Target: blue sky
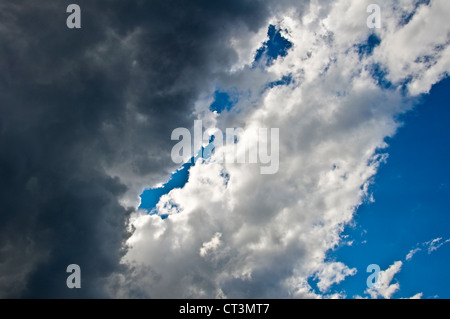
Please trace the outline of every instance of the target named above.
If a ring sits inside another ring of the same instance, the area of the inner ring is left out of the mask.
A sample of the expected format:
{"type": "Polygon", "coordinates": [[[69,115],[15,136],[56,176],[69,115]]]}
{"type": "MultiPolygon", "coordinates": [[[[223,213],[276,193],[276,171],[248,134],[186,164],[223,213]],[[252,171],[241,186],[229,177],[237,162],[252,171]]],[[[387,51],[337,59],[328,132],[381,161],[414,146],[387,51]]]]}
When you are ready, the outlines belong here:
{"type": "MultiPolygon", "coordinates": [[[[450,262],[449,245],[444,245],[435,251],[428,253],[424,243],[440,237],[442,243],[450,237],[448,229],[450,222],[449,208],[450,200],[450,172],[448,164],[450,148],[446,140],[450,135],[448,99],[450,99],[450,78],[435,85],[430,93],[422,96],[418,105],[412,110],[396,119],[403,124],[394,137],[385,139],[389,146],[379,152],[390,154],[386,162],[382,164],[368,191],[373,196],[374,202],[367,200],[357,209],[352,225],[346,227],[342,235],[345,239],[340,247],[328,252],[327,261],[342,262],[351,268],[357,268],[357,274],[333,286],[333,291],[343,293],[349,298],[360,296],[367,297],[366,291],[367,265],[378,264],[382,270],[387,269],[394,261],[401,260],[403,264],[401,271],[395,275],[393,283],[399,282],[401,289],[394,294],[393,298],[407,298],[421,292],[424,298],[450,298],[450,277],[446,275],[450,262]],[[406,254],[417,247],[422,248],[409,260],[405,260],[406,254]]],[[[188,180],[191,163],[186,163],[172,174],[168,182],[161,187],[144,191],[140,207],[153,214],[155,206],[161,196],[176,188],[182,188],[188,180]]],[[[265,61],[261,67],[269,65],[280,56],[286,56],[292,44],[281,35],[280,31],[271,25],[268,30],[269,39],[258,50],[253,63],[254,68],[260,61],[265,61]]],[[[217,88],[210,109],[218,113],[231,110],[237,102],[237,89],[227,92],[217,88]]],[[[380,44],[380,39],[372,33],[364,44],[359,45],[359,55],[370,55],[375,47],[380,44]]],[[[393,85],[385,80],[385,72],[375,65],[372,74],[380,86],[389,90],[393,85]]],[[[284,75],[282,79],[270,83],[269,87],[280,85],[290,85],[291,77],[284,75]]],[[[317,286],[318,278],[310,277],[308,281],[315,292],[319,293],[317,286]]],[[[168,215],[161,215],[164,220],[168,215]]]]}
{"type": "Polygon", "coordinates": [[[345,290],[350,298],[355,295],[364,296],[365,280],[369,274],[365,270],[369,264],[378,264],[382,269],[386,269],[395,261],[400,260],[404,261],[402,269],[394,278],[400,285],[400,289],[393,297],[398,298],[408,297],[423,291],[423,298],[450,298],[450,277],[448,271],[450,264],[450,245],[444,245],[430,254],[425,249],[415,254],[411,261],[405,261],[406,254],[420,244],[440,237],[444,240],[450,238],[450,169],[449,165],[450,145],[447,141],[450,136],[450,110],[448,101],[450,100],[450,79],[448,78],[434,86],[429,95],[423,96],[423,102],[414,109],[399,119],[404,125],[393,138],[387,140],[389,147],[383,151],[389,154],[387,162],[380,167],[371,189],[375,202],[363,204],[357,211],[354,227],[347,227],[343,235],[348,235],[347,241],[354,241],[353,246],[343,246],[329,254],[329,258],[344,262],[350,267],[357,267],[358,273],[353,277],[349,277],[335,288],[345,290]]]}

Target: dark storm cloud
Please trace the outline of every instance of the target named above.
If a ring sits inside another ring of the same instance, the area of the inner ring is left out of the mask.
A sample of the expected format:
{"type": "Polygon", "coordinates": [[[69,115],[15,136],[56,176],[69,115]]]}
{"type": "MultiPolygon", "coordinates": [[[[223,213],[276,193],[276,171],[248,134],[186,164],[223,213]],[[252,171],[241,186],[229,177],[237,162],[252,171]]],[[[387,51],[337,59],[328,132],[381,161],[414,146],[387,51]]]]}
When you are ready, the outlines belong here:
{"type": "Polygon", "coordinates": [[[242,26],[255,31],[265,24],[268,11],[260,2],[252,1],[75,1],[82,9],[82,29],[72,31],[66,27],[68,1],[7,1],[0,4],[0,291],[0,297],[106,297],[102,283],[111,272],[119,270],[124,241],[128,236],[125,226],[130,210],[122,207],[117,200],[128,190],[123,180],[106,174],[107,170],[124,173],[121,177],[145,175],[151,180],[158,180],[174,168],[170,158],[170,132],[177,127],[189,127],[193,124],[192,111],[193,103],[198,94],[232,63],[236,57],[226,40],[230,34],[237,33],[242,26]],[[81,265],[82,289],[69,290],[66,286],[66,266],[73,263],[81,265]]]}

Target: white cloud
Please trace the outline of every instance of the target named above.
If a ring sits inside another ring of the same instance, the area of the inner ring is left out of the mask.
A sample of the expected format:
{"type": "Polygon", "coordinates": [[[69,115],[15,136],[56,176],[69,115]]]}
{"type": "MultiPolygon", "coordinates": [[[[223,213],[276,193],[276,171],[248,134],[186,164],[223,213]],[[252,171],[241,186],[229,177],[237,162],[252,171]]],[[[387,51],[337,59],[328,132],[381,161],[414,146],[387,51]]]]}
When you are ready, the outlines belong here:
{"type": "Polygon", "coordinates": [[[380,271],[379,276],[378,282],[376,283],[375,287],[366,289],[366,291],[373,299],[377,299],[378,297],[382,297],[386,299],[390,299],[394,293],[398,291],[400,287],[399,283],[391,283],[394,277],[401,269],[402,265],[402,261],[397,261],[384,271],[380,271]]]}
{"type": "MultiPolygon", "coordinates": [[[[450,13],[450,1],[431,0],[429,6],[421,5],[408,24],[404,25],[398,24],[389,28],[383,28],[381,32],[383,40],[380,46],[374,53],[374,58],[388,67],[390,80],[398,83],[411,77],[412,81],[407,85],[412,94],[427,93],[433,84],[442,79],[450,71],[449,36],[450,22],[447,18],[450,13]]],[[[382,10],[382,15],[386,20],[392,18],[398,21],[399,16],[410,13],[412,8],[411,4],[417,1],[403,1],[410,4],[405,11],[395,6],[384,4],[382,10]]]]}
{"type": "Polygon", "coordinates": [[[222,235],[221,233],[217,232],[212,238],[210,241],[203,243],[203,244],[200,250],[200,256],[204,257],[210,253],[215,251],[220,245],[220,239],[222,235]]]}
{"type": "Polygon", "coordinates": [[[339,283],[344,280],[348,276],[352,276],[357,273],[357,269],[353,268],[351,269],[344,264],[340,262],[333,262],[331,263],[324,263],[322,269],[315,275],[319,280],[317,286],[321,292],[327,292],[332,285],[339,283]]]}
{"type": "MultiPolygon", "coordinates": [[[[366,27],[366,8],[369,1],[334,1],[332,5],[324,1],[311,1],[309,8],[300,14],[295,11],[277,12],[279,26],[287,30],[293,46],[287,56],[279,59],[266,71],[243,66],[255,44],[264,42],[265,32],[250,33],[244,29],[241,37],[252,36],[250,44],[235,39],[233,44],[239,55],[238,65],[231,74],[221,76],[218,81],[253,94],[241,97],[236,107],[240,113],[229,112],[214,116],[204,107],[197,108],[199,118],[220,128],[241,127],[250,132],[253,127],[280,128],[280,168],[276,175],[261,175],[257,164],[222,164],[214,161],[214,157],[191,168],[189,180],[183,189],[175,189],[161,198],[157,206],[159,214],[169,214],[168,219],[162,220],[156,215],[135,215],[132,221],[135,231],[127,243],[131,246],[122,262],[133,267],[131,273],[110,278],[115,296],[180,297],[310,297],[343,297],[339,294],[322,295],[315,293],[306,281],[317,273],[320,291],[327,292],[331,287],[356,271],[341,263],[325,263],[326,252],[341,243],[340,235],[345,226],[352,221],[355,210],[367,195],[367,188],[384,156],[375,153],[386,146],[385,137],[394,135],[399,125],[395,120],[395,116],[411,108],[410,97],[395,89],[387,90],[379,87],[369,71],[371,64],[380,63],[388,69],[387,77],[395,83],[409,77],[415,78],[409,85],[412,94],[426,92],[449,67],[443,54],[432,54],[437,62],[432,70],[419,63],[407,64],[430,51],[430,45],[442,43],[450,29],[448,13],[449,4],[433,0],[430,8],[419,9],[418,17],[405,26],[399,26],[401,16],[389,2],[383,1],[382,9],[384,28],[378,32],[382,42],[372,56],[360,57],[355,45],[362,43],[373,32],[366,27]],[[265,84],[291,73],[292,84],[264,90],[265,84]],[[417,41],[412,35],[421,27],[417,41]]],[[[399,260],[381,274],[381,287],[367,291],[371,296],[389,298],[399,289],[398,283],[391,284],[393,277],[402,268],[399,260]]],[[[249,142],[253,136],[246,134],[239,143],[249,142]]],[[[408,10],[413,2],[402,0],[408,10]]]]}
{"type": "Polygon", "coordinates": [[[411,250],[407,255],[405,259],[408,261],[411,260],[414,255],[418,252],[423,250],[424,249],[430,254],[434,251],[438,250],[441,247],[445,244],[449,242],[450,242],[450,239],[445,240],[441,237],[428,241],[421,243],[423,244],[417,245],[423,247],[423,249],[418,247],[414,249],[411,250]]]}
{"type": "Polygon", "coordinates": [[[427,248],[428,254],[430,254],[434,251],[435,251],[445,244],[450,241],[450,239],[448,239],[444,241],[442,241],[442,237],[440,237],[424,243],[423,245],[428,247],[427,248]]]}
{"type": "Polygon", "coordinates": [[[423,293],[417,293],[417,294],[409,298],[410,299],[421,299],[423,297],[423,293]]]}

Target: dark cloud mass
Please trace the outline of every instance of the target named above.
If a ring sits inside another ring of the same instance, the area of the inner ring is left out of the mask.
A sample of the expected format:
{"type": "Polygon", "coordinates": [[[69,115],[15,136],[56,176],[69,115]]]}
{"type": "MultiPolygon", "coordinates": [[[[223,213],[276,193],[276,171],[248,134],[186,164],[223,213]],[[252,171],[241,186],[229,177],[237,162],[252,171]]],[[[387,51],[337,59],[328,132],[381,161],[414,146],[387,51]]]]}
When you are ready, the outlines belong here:
{"type": "Polygon", "coordinates": [[[266,23],[268,8],[256,1],[76,1],[82,11],[82,29],[72,31],[66,27],[66,7],[72,1],[3,1],[0,5],[0,266],[0,297],[107,297],[103,283],[112,272],[119,270],[124,240],[129,236],[125,227],[130,211],[119,204],[119,199],[127,190],[123,178],[147,177],[149,182],[160,182],[174,167],[170,160],[170,132],[176,127],[190,127],[194,121],[191,117],[194,99],[234,62],[236,54],[227,43],[229,36],[244,30],[256,31],[266,23]],[[80,264],[82,276],[82,289],[67,289],[66,284],[66,266],[72,263],[80,264]]]}

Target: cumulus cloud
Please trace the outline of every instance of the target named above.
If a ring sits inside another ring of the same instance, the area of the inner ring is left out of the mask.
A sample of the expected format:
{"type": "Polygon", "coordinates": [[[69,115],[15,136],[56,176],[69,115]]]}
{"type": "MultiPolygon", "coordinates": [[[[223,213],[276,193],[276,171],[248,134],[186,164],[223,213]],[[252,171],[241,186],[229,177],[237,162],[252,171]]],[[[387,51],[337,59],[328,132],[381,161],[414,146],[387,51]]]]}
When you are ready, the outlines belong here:
{"type": "Polygon", "coordinates": [[[357,269],[353,268],[351,269],[344,264],[340,262],[335,262],[331,263],[327,263],[323,264],[323,268],[315,275],[319,280],[317,285],[321,292],[325,292],[329,290],[330,287],[334,284],[340,283],[342,281],[348,276],[352,276],[357,273],[357,269]]]}
{"type": "Polygon", "coordinates": [[[365,291],[374,299],[377,299],[378,297],[382,297],[386,299],[390,299],[394,293],[400,289],[400,286],[398,282],[390,284],[394,277],[400,271],[403,264],[401,261],[397,261],[384,271],[380,271],[377,283],[375,285],[373,288],[369,288],[365,291]]]}
{"type": "Polygon", "coordinates": [[[220,245],[220,238],[222,234],[220,233],[216,233],[212,238],[210,241],[203,243],[203,244],[200,250],[200,256],[204,257],[210,253],[215,251],[220,245]]]}
{"type": "MultiPolygon", "coordinates": [[[[366,289],[365,293],[370,295],[371,298],[376,299],[380,297],[386,299],[390,299],[395,293],[399,291],[400,287],[400,283],[398,282],[392,283],[394,276],[400,272],[403,265],[402,261],[396,261],[384,271],[380,271],[378,275],[378,279],[375,283],[373,287],[366,289]]],[[[423,295],[422,291],[421,293],[418,293],[407,299],[421,299],[423,295]]],[[[412,250],[407,256],[415,254],[413,253],[411,254],[412,250]]],[[[407,257],[406,261],[412,259],[407,257]]]]}
{"type": "MultiPolygon", "coordinates": [[[[400,124],[394,120],[397,114],[410,110],[415,95],[425,92],[440,78],[431,74],[445,74],[449,69],[442,54],[433,54],[438,70],[434,71],[419,62],[409,67],[401,67],[409,61],[415,61],[428,52],[431,36],[424,42],[416,41],[408,42],[414,28],[424,25],[430,33],[436,31],[435,44],[443,42],[450,28],[442,15],[450,6],[437,1],[431,1],[430,6],[416,7],[413,1],[402,1],[404,10],[388,1],[382,2],[383,29],[371,30],[366,27],[366,9],[369,1],[348,2],[311,1],[303,10],[279,10],[269,22],[285,32],[284,36],[293,44],[287,55],[279,58],[266,69],[251,68],[249,51],[257,41],[253,38],[251,44],[242,46],[240,64],[218,78],[218,85],[236,87],[243,92],[233,110],[219,114],[209,112],[207,103],[197,103],[196,117],[224,131],[225,127],[242,127],[244,131],[237,145],[255,143],[254,129],[259,127],[280,128],[280,164],[278,174],[261,176],[258,165],[221,163],[215,160],[215,155],[191,168],[188,183],[181,189],[174,189],[156,205],[161,215],[170,214],[165,221],[157,215],[135,215],[133,219],[134,233],[129,240],[130,248],[122,262],[133,267],[131,274],[118,274],[111,278],[111,291],[119,296],[182,297],[322,297],[309,286],[307,279],[316,274],[320,279],[320,288],[323,292],[355,271],[340,263],[327,263],[325,253],[340,243],[342,230],[352,220],[355,210],[368,195],[367,188],[379,165],[387,157],[378,151],[386,147],[385,138],[393,135],[400,124]],[[220,254],[211,259],[203,258],[199,252],[205,249],[220,232],[220,254]],[[370,52],[362,50],[369,36],[375,34],[381,43],[370,52]],[[292,79],[287,85],[267,86],[272,82],[287,75],[292,79]],[[411,20],[405,21],[404,12],[414,14],[411,20]],[[410,47],[400,49],[397,43],[404,43],[410,47]],[[408,57],[400,55],[406,49],[408,57]]],[[[403,264],[399,261],[383,272],[381,288],[367,292],[374,297],[390,298],[400,287],[390,283],[403,264]]],[[[260,29],[256,34],[261,45],[267,39],[260,29]]],[[[215,151],[227,153],[234,151],[225,146],[215,151]]],[[[239,48],[239,41],[233,41],[234,48],[239,48]]]]}

